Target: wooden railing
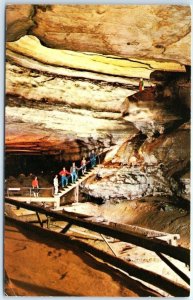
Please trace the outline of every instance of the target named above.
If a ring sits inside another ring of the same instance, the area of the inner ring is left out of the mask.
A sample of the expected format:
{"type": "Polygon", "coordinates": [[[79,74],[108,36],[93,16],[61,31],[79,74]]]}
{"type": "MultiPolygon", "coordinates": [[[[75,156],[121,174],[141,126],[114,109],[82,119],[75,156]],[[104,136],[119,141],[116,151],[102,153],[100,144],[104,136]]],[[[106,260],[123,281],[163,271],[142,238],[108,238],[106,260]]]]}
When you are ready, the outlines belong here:
{"type": "MultiPolygon", "coordinates": [[[[137,266],[135,264],[125,261],[118,257],[113,256],[110,254],[100,249],[98,249],[82,241],[78,240],[74,240],[67,236],[62,233],[60,233],[53,231],[31,224],[5,216],[6,220],[10,223],[14,225],[19,226],[23,229],[33,232],[44,237],[53,239],[53,241],[59,241],[64,244],[69,243],[77,248],[81,251],[92,255],[109,264],[117,269],[122,271],[127,276],[132,276],[143,281],[143,282],[150,283],[151,287],[155,286],[173,296],[180,297],[188,297],[190,294],[190,289],[181,284],[176,283],[169,279],[163,276],[137,266]]],[[[28,238],[30,234],[27,232],[28,238]]],[[[68,224],[68,228],[71,226],[68,224]]]]}
{"type": "Polygon", "coordinates": [[[92,230],[93,231],[118,239],[122,241],[130,243],[158,253],[160,252],[170,256],[180,261],[185,263],[186,265],[190,265],[190,250],[182,247],[178,247],[167,244],[160,240],[152,240],[146,237],[144,237],[133,232],[128,232],[123,229],[112,228],[107,225],[92,222],[92,223],[86,220],[79,219],[68,214],[63,212],[59,212],[51,211],[47,208],[39,207],[35,205],[21,202],[9,198],[5,198],[5,203],[7,203],[33,211],[41,213],[54,218],[58,220],[62,220],[65,221],[71,225],[75,225],[92,230]]]}

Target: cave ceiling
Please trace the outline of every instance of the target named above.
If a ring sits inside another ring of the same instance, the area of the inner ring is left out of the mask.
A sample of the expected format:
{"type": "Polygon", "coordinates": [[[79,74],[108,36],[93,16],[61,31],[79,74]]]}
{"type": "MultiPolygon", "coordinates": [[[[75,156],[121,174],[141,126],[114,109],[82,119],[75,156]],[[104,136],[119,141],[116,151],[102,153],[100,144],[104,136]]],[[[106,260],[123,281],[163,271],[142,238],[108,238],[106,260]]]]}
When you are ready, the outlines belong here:
{"type": "Polygon", "coordinates": [[[191,23],[191,12],[189,6],[171,5],[76,5],[8,5],[6,13],[7,27],[6,37],[8,41],[14,41],[27,34],[31,34],[37,37],[45,45],[51,48],[70,50],[85,52],[89,52],[126,57],[167,60],[174,60],[184,64],[190,64],[191,23]]]}
{"type": "MultiPolygon", "coordinates": [[[[160,80],[153,79],[152,75],[156,72],[172,74],[186,74],[186,70],[190,63],[190,7],[171,5],[164,6],[154,5],[137,6],[132,5],[8,5],[6,11],[6,59],[6,138],[5,142],[7,154],[54,154],[63,158],[77,160],[85,151],[100,147],[107,148],[113,145],[118,145],[141,132],[150,137],[157,132],[161,134],[176,124],[182,124],[181,115],[171,110],[172,90],[170,86],[164,90],[166,99],[171,102],[169,111],[163,103],[155,103],[155,89],[160,80]],[[145,90],[142,98],[138,91],[139,78],[143,78],[145,90]],[[132,104],[128,106],[128,98],[132,96],[132,104]],[[138,103],[133,103],[134,98],[138,99],[138,103]]],[[[185,99],[189,98],[188,92],[190,85],[182,81],[175,82],[180,92],[186,95],[185,99]]]]}

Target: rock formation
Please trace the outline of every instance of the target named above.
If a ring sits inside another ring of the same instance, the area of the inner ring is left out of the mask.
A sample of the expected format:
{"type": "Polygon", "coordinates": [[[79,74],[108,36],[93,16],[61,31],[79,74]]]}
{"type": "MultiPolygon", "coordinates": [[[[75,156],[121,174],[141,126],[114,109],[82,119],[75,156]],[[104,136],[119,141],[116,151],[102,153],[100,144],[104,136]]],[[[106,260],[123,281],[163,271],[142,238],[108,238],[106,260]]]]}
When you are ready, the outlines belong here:
{"type": "Polygon", "coordinates": [[[143,6],[137,5],[38,5],[7,5],[7,40],[12,41],[16,40],[27,33],[37,36],[43,43],[51,48],[72,50],[86,52],[93,52],[111,55],[116,55],[124,57],[147,58],[166,60],[173,60],[190,65],[191,17],[190,7],[177,5],[145,5],[143,6]]]}
{"type": "Polygon", "coordinates": [[[88,180],[84,187],[84,191],[91,196],[118,201],[160,195],[189,199],[190,124],[190,74],[188,65],[190,64],[190,8],[185,6],[143,6],[143,20],[141,16],[141,6],[114,6],[32,5],[8,5],[7,9],[6,94],[6,167],[9,168],[14,161],[13,157],[18,155],[23,156],[51,157],[62,164],[68,161],[78,161],[93,149],[99,152],[109,149],[103,165],[93,177],[88,180]],[[140,92],[138,87],[140,77],[144,82],[144,90],[140,92]]]}

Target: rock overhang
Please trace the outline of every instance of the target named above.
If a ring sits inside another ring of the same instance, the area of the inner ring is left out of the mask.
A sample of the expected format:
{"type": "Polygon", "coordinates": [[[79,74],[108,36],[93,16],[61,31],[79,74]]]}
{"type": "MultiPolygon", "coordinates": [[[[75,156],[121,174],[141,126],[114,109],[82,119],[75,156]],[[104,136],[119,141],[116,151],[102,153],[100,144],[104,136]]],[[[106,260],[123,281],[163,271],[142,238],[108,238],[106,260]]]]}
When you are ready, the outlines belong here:
{"type": "Polygon", "coordinates": [[[106,148],[119,145],[131,136],[138,134],[141,129],[144,134],[154,135],[156,130],[160,134],[166,133],[162,127],[172,126],[180,120],[180,115],[167,114],[167,110],[154,101],[138,101],[132,104],[128,110],[129,116],[122,116],[121,106],[125,100],[138,92],[139,78],[144,78],[145,89],[156,87],[156,80],[151,80],[151,74],[156,71],[164,72],[183,73],[187,72],[185,66],[190,64],[190,8],[186,6],[167,5],[167,7],[159,6],[131,6],[127,5],[119,6],[97,6],[55,5],[51,6],[15,5],[8,5],[7,10],[7,85],[8,103],[6,113],[7,117],[6,146],[9,153],[19,152],[24,154],[28,151],[33,154],[38,150],[39,155],[54,153],[57,157],[69,159],[79,159],[83,153],[87,154],[91,149],[106,148]],[[77,16],[79,23],[71,24],[72,16],[77,16]],[[144,19],[140,18],[142,8],[144,19]],[[26,20],[23,28],[21,20],[26,20]],[[27,133],[22,135],[21,128],[27,133]],[[69,146],[73,143],[73,151],[69,146]],[[77,14],[79,10],[79,19],[77,14]]]}
{"type": "Polygon", "coordinates": [[[92,52],[125,57],[136,57],[146,59],[173,60],[186,65],[191,65],[190,53],[191,35],[191,11],[190,6],[176,5],[8,5],[6,10],[7,32],[7,41],[14,41],[29,33],[39,38],[47,47],[58,49],[65,49],[86,52],[92,52]]]}

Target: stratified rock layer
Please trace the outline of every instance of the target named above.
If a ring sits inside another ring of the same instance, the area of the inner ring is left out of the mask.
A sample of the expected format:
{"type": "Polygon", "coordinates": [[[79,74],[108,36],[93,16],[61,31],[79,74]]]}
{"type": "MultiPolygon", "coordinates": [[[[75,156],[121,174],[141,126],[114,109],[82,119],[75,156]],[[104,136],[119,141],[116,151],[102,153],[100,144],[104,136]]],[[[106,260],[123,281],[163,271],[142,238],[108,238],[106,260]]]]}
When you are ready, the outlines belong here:
{"type": "Polygon", "coordinates": [[[51,155],[60,162],[70,160],[77,161],[94,149],[98,152],[110,150],[105,159],[105,165],[85,184],[84,191],[94,197],[119,201],[158,195],[179,197],[189,200],[189,191],[190,129],[188,124],[190,101],[190,82],[187,69],[183,64],[189,64],[190,34],[190,7],[174,6],[67,6],[53,5],[53,6],[8,6],[7,11],[8,17],[6,79],[7,104],[6,109],[6,152],[10,155],[14,154],[25,155],[51,155]],[[142,76],[144,83],[144,91],[139,91],[139,80],[142,76]],[[25,28],[20,24],[25,20],[25,28]],[[22,13],[19,17],[19,11],[23,7],[22,13]],[[143,18],[140,17],[143,9],[143,18]]]}
{"type": "Polygon", "coordinates": [[[138,77],[149,78],[152,71],[157,69],[159,70],[170,71],[185,72],[185,69],[183,65],[171,61],[167,62],[156,62],[152,60],[130,59],[124,59],[120,57],[113,57],[105,55],[99,55],[95,53],[83,53],[72,51],[66,50],[62,50],[44,47],[36,37],[31,35],[27,35],[14,42],[7,42],[6,46],[10,50],[20,54],[34,59],[42,63],[51,65],[52,66],[58,66],[71,68],[81,70],[87,70],[104,74],[128,77],[138,77]]]}
{"type": "Polygon", "coordinates": [[[27,31],[38,37],[43,43],[52,48],[65,49],[87,52],[93,52],[111,55],[117,55],[125,57],[149,58],[167,60],[174,60],[186,64],[190,64],[191,22],[191,14],[190,7],[177,5],[34,5],[36,6],[29,5],[29,9],[26,5],[7,5],[7,40],[12,41],[17,39],[23,35],[27,31]]]}
{"type": "Polygon", "coordinates": [[[78,54],[80,65],[84,63],[80,59],[86,59],[90,66],[86,65],[87,71],[76,70],[77,59],[71,61],[70,65],[73,69],[68,68],[68,57],[69,53],[59,49],[57,59],[54,50],[42,47],[36,37],[26,36],[16,42],[8,43],[6,71],[7,78],[6,83],[7,102],[6,113],[6,148],[9,153],[15,151],[22,153],[32,153],[56,154],[67,159],[79,160],[86,149],[106,148],[124,141],[139,131],[148,136],[152,136],[156,132],[163,133],[165,129],[181,119],[174,111],[168,112],[165,103],[155,101],[155,83],[144,79],[144,92],[138,92],[139,78],[134,77],[141,73],[141,64],[149,73],[154,70],[153,66],[161,68],[167,68],[184,72],[184,68],[180,64],[166,63],[152,63],[152,68],[144,62],[130,62],[119,58],[113,60],[103,56],[96,56],[98,61],[93,60],[93,55],[74,53],[75,58],[78,54]],[[96,69],[100,62],[102,73],[92,72],[92,68],[96,69]],[[116,76],[121,70],[126,73],[122,76],[116,76]],[[104,62],[110,66],[108,70],[104,67],[104,62]],[[18,130],[22,121],[23,131],[18,130]],[[115,61],[118,69],[113,68],[115,61]],[[132,72],[132,77],[125,77],[132,72]],[[48,55],[45,57],[44,49],[48,55]]]}

